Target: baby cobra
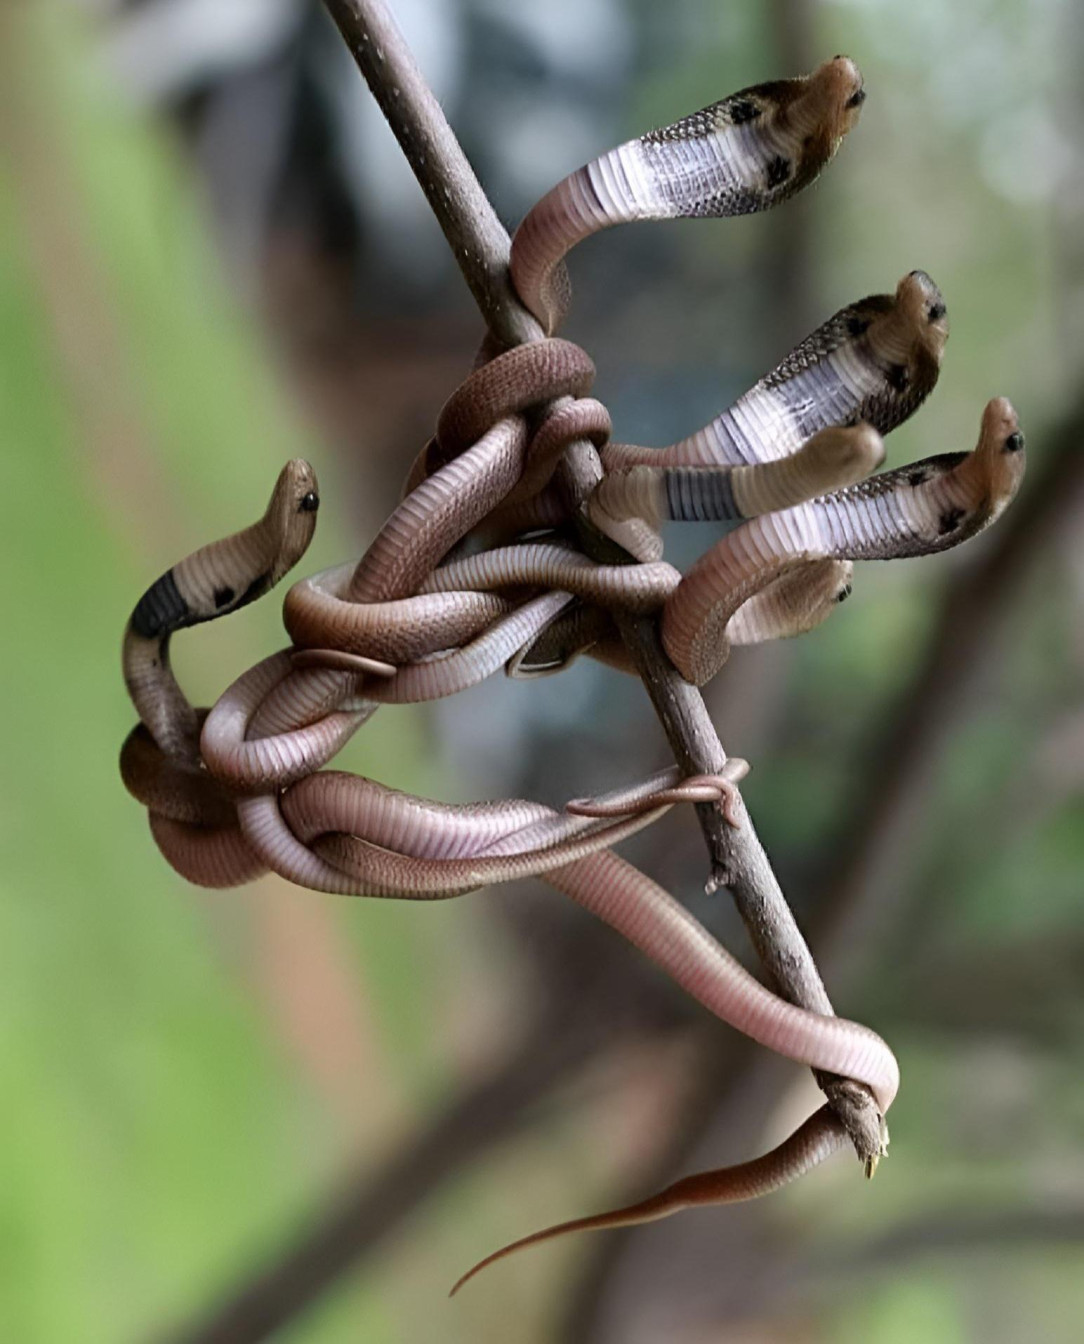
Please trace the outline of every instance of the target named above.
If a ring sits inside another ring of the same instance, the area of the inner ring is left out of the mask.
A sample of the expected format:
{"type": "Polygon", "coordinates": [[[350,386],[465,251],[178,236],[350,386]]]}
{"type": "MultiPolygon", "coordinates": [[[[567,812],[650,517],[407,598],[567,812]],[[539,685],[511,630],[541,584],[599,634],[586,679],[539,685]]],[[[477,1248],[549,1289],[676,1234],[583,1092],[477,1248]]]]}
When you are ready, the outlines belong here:
{"type": "Polygon", "coordinates": [[[939,288],[925,272],[916,270],[901,278],[894,295],[876,294],[846,306],[802,341],[785,359],[710,423],[692,435],[662,449],[610,443],[601,454],[608,473],[642,465],[659,468],[751,465],[784,458],[800,450],[813,435],[831,426],[866,422],[885,435],[914,413],[936,385],[948,335],[947,309],[939,288]]]}
{"type": "Polygon", "coordinates": [[[316,476],[308,463],[296,458],[282,469],[263,517],[250,527],[195,552],[163,574],[140,598],[125,629],[122,650],[123,677],[141,721],[122,746],[121,775],[128,790],[147,807],[153,837],[166,860],[187,879],[199,884],[226,887],[248,882],[266,871],[241,836],[232,802],[201,768],[198,744],[205,712],[195,710],[179,687],[169,663],[170,638],[177,630],[233,612],[268,591],[303,555],[313,535],[319,500],[316,476]]]}
{"type": "Polygon", "coordinates": [[[841,56],[825,63],[807,77],[769,83],[743,90],[669,126],[620,145],[570,175],[544,196],[524,218],[512,240],[511,275],[521,299],[551,334],[556,329],[568,305],[570,290],[562,259],[574,245],[599,230],[630,221],[747,214],[768,209],[811,183],[825,166],[856,121],[864,95],[860,73],[854,63],[841,56]]]}
{"type": "Polygon", "coordinates": [[[914,271],[901,279],[894,296],[874,295],[844,308],[798,345],[785,360],[711,423],[687,438],[661,450],[609,443],[601,454],[606,474],[589,502],[592,522],[619,543],[626,544],[628,519],[636,517],[655,527],[664,520],[736,519],[790,506],[860,479],[878,464],[845,459],[849,441],[838,427],[865,422],[884,435],[911,416],[936,384],[948,331],[945,304],[938,288],[924,272],[914,271]]]}
{"type": "Polygon", "coordinates": [[[200,549],[169,569],[143,594],[132,613],[123,640],[122,659],[125,682],[141,720],[165,755],[198,764],[198,727],[196,713],[174,679],[169,660],[169,641],[177,630],[233,612],[270,590],[303,555],[313,537],[319,500],[315,475],[309,463],[295,458],[282,469],[263,517],[250,527],[200,549]]]}
{"type": "Polygon", "coordinates": [[[1019,486],[1025,467],[1024,441],[1013,406],[1004,398],[995,398],[985,408],[978,445],[972,453],[949,453],[883,473],[819,499],[742,524],[697,561],[668,600],[663,612],[662,637],[668,655],[686,678],[699,686],[712,677],[728,656],[726,629],[741,605],[798,566],[810,561],[886,559],[932,554],[958,544],[991,523],[1009,503],[1019,486]]]}

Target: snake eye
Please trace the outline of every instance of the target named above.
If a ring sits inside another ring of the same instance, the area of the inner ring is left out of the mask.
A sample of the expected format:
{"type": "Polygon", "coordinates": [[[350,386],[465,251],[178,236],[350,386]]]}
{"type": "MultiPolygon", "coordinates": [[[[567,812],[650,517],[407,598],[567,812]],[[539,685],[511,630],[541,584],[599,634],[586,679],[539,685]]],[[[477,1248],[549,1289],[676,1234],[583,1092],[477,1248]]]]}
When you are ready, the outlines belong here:
{"type": "Polygon", "coordinates": [[[846,108],[856,108],[862,105],[866,98],[867,94],[864,88],[859,88],[846,102],[846,108]]]}
{"type": "Polygon", "coordinates": [[[847,599],[852,593],[852,584],[847,584],[841,589],[836,598],[837,603],[841,603],[847,599]]]}
{"type": "Polygon", "coordinates": [[[946,305],[942,302],[935,302],[928,310],[928,319],[931,323],[939,320],[945,316],[947,311],[946,305]]]}
{"type": "Polygon", "coordinates": [[[1019,451],[1024,448],[1025,442],[1023,434],[1019,431],[1016,431],[1007,437],[1003,446],[1006,452],[1014,453],[1019,451]]]}
{"type": "Polygon", "coordinates": [[[314,512],[318,510],[319,504],[319,496],[314,492],[310,491],[304,495],[299,504],[299,512],[314,512]]]}

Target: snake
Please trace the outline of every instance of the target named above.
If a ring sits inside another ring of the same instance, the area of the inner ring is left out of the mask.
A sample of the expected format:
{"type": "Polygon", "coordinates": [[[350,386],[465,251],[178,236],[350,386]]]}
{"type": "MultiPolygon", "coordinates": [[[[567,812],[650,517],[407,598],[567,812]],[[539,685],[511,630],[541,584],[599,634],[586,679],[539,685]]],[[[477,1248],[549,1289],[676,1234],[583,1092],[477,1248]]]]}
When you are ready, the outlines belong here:
{"type": "Polygon", "coordinates": [[[206,712],[194,708],[178,684],[170,663],[170,641],[177,631],[236,611],[269,591],[302,557],[314,535],[319,496],[315,473],[308,461],[293,459],[281,469],[263,516],[251,526],[198,550],[170,568],[147,589],[133,609],[122,640],[123,679],[141,720],[121,748],[121,777],[127,788],[147,806],[152,836],[166,860],[191,882],[219,887],[241,885],[265,871],[240,834],[232,801],[202,767],[198,743],[206,712]]]}
{"type": "Polygon", "coordinates": [[[726,625],[743,601],[793,568],[813,559],[880,560],[932,554],[959,544],[995,521],[1017,492],[1025,467],[1024,441],[1012,403],[1002,397],[992,399],[984,410],[977,447],[970,453],[945,453],[877,475],[817,500],[743,523],[697,560],[668,601],[662,615],[662,640],[669,657],[688,680],[703,685],[726,659],[726,625]]]}
{"type": "Polygon", "coordinates": [[[860,72],[850,59],[838,55],[808,76],[747,88],[676,122],[618,146],[563,179],[532,208],[513,236],[510,261],[511,279],[523,302],[551,334],[568,308],[570,290],[564,259],[571,247],[600,230],[631,221],[748,214],[772,208],[814,181],[856,122],[865,94],[860,72]]]}
{"type": "MultiPolygon", "coordinates": [[[[659,553],[639,547],[665,521],[736,521],[786,507],[786,489],[796,502],[860,479],[881,463],[877,438],[863,424],[885,435],[914,413],[936,385],[948,333],[947,311],[941,291],[924,271],[913,271],[902,277],[893,294],[872,295],[847,305],[805,338],[787,357],[709,425],[665,449],[607,443],[600,452],[605,473],[587,503],[591,521],[611,539],[650,561],[659,553]],[[762,475],[756,467],[775,462],[781,475],[762,475]]],[[[804,633],[825,619],[851,591],[850,567],[807,563],[741,606],[728,633],[727,647],[804,633]]],[[[584,607],[557,619],[541,637],[538,651],[528,648],[515,658],[509,675],[523,677],[560,670],[582,651],[613,666],[634,670],[605,610],[584,607]]]]}
{"type": "Polygon", "coordinates": [[[141,720],[165,755],[198,763],[198,716],[177,684],[169,659],[170,639],[176,631],[235,611],[266,593],[302,557],[314,534],[319,497],[315,473],[308,462],[295,458],[282,468],[263,516],[254,525],[198,550],[170,568],[148,588],[134,608],[126,628],[122,645],[123,678],[141,720]]]}
{"type": "MultiPolygon", "coordinates": [[[[140,720],[121,750],[122,779],[149,811],[153,836],[166,859],[191,882],[229,887],[270,869],[295,883],[338,894],[426,900],[455,897],[480,886],[536,875],[612,927],[719,1018],[794,1061],[866,1083],[883,1116],[898,1090],[898,1065],[884,1040],[862,1025],[788,1004],[762,986],[668,893],[611,849],[682,802],[716,802],[736,825],[735,789],[747,766],[732,757],[718,774],[681,779],[676,770],[556,809],[522,798],[454,806],[391,790],[375,780],[324,768],[381,705],[447,697],[503,669],[523,675],[564,667],[581,651],[627,668],[613,613],[657,618],[667,654],[685,678],[702,685],[733,646],[811,630],[849,594],[854,561],[933,553],[969,538],[995,519],[1015,493],[1023,470],[1023,441],[1012,406],[1001,397],[987,405],[977,448],[882,472],[883,436],[914,412],[936,384],[948,329],[944,299],[925,271],[910,271],[894,290],[842,308],[711,424],[662,450],[612,442],[610,413],[590,395],[595,369],[585,351],[555,334],[569,300],[566,254],[591,233],[628,221],[744,214],[773,207],[816,179],[856,121],[866,93],[854,62],[838,56],[804,78],[758,85],[602,155],[560,182],[528,213],[512,240],[510,280],[545,337],[507,351],[491,347],[441,410],[434,434],[410,467],[404,495],[361,558],[293,583],[282,605],[290,645],[241,675],[208,711],[191,706],[169,667],[169,641],[177,630],[226,615],[269,591],[302,557],[313,535],[319,497],[313,468],[298,459],[286,465],[258,522],[175,563],[137,602],[123,637],[123,675],[140,720]],[[687,519],[731,520],[735,528],[683,574],[661,559],[660,523],[687,519]],[[579,514],[628,550],[628,563],[600,564],[584,553],[571,524],[579,514]],[[577,443],[598,455],[597,483],[571,490],[560,463],[577,443]]],[[[751,1162],[687,1178],[639,1204],[539,1231],[485,1258],[455,1285],[512,1251],[565,1233],[660,1218],[690,1205],[757,1197],[793,1179],[847,1142],[841,1122],[824,1106],[774,1151],[751,1162]]]]}

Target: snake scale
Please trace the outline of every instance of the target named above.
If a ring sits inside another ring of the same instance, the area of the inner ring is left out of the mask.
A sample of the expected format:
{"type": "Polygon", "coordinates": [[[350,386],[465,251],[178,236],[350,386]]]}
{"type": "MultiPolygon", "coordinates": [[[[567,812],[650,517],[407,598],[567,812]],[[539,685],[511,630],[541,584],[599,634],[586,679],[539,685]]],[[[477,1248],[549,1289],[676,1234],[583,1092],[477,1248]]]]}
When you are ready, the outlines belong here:
{"type": "MultiPolygon", "coordinates": [[[[590,233],[626,221],[741,214],[768,209],[816,179],[856,121],[866,92],[854,63],[836,56],[807,77],[759,85],[606,153],[559,183],[529,212],[512,239],[511,280],[547,337],[508,351],[489,350],[442,410],[434,436],[412,465],[403,498],[361,558],[293,584],[283,611],[291,645],[243,674],[208,711],[190,705],[169,667],[169,641],[176,631],[226,614],[266,593],[303,555],[314,532],[320,493],[311,466],[295,460],[284,468],[261,520],[173,565],[138,601],[123,637],[123,675],[140,720],[121,749],[122,780],[147,811],[160,852],[188,881],[220,888],[243,883],[268,870],[314,890],[433,900],[535,874],[612,926],[722,1020],[790,1059],[868,1084],[883,1115],[898,1090],[898,1066],[885,1041],[860,1024],[794,1007],[759,984],[679,903],[610,848],[679,802],[718,801],[729,819],[745,763],[732,758],[718,775],[680,779],[675,771],[557,810],[522,799],[454,807],[390,790],[374,780],[322,769],[380,705],[444,698],[502,669],[523,676],[559,669],[582,651],[618,668],[628,666],[611,614],[620,610],[658,618],[666,652],[686,679],[703,684],[725,662],[730,646],[794,635],[821,623],[850,591],[854,561],[931,554],[961,542],[994,520],[1012,498],[1024,470],[1023,438],[1006,399],[989,402],[974,452],[941,454],[881,473],[885,435],[916,410],[936,384],[948,331],[944,298],[926,273],[913,270],[894,289],[843,307],[711,424],[663,449],[610,442],[610,413],[589,395],[595,368],[584,351],[554,334],[569,301],[566,253],[590,233]],[[661,559],[660,525],[671,519],[733,522],[734,527],[683,575],[661,559]],[[573,443],[594,445],[599,483],[586,501],[569,495],[559,465],[573,443]],[[628,552],[627,563],[600,565],[581,551],[572,523],[580,511],[628,552]]],[[[538,1232],[490,1256],[461,1280],[510,1251],[563,1233],[659,1218],[690,1205],[755,1198],[795,1178],[846,1142],[841,1124],[825,1106],[771,1153],[742,1165],[690,1177],[637,1205],[538,1232]]]]}

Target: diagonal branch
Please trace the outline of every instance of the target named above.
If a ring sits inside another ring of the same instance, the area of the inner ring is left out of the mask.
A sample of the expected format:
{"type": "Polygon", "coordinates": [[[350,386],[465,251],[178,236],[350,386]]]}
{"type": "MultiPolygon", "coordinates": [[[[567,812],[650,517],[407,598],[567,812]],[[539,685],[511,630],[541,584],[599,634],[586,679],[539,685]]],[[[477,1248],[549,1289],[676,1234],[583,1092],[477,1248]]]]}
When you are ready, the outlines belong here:
{"type": "MultiPolygon", "coordinates": [[[[519,302],[507,275],[510,241],[383,0],[326,0],[326,5],[390,125],[428,201],[493,337],[502,345],[515,345],[542,338],[541,327],[519,302]]],[[[801,1006],[826,1015],[833,1010],[814,962],[744,807],[739,827],[727,826],[717,805],[699,805],[698,813],[711,861],[712,883],[728,887],[763,965],[781,994],[801,1006]]],[[[699,691],[684,681],[665,656],[652,620],[625,621],[621,628],[680,767],[688,774],[714,773],[727,759],[699,691]]],[[[869,1090],[848,1080],[818,1074],[818,1080],[868,1168],[882,1150],[882,1121],[869,1090]]]]}

